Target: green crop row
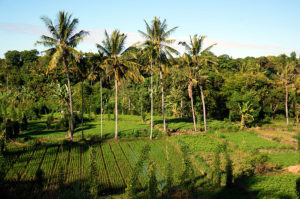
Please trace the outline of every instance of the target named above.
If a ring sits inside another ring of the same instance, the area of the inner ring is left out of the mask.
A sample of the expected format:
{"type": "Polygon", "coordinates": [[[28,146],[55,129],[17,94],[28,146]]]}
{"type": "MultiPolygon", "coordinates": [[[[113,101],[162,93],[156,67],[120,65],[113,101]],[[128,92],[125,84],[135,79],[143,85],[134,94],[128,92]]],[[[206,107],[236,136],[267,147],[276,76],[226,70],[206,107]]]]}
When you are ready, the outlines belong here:
{"type": "Polygon", "coordinates": [[[277,142],[270,141],[257,136],[256,136],[254,132],[239,132],[235,133],[224,133],[223,135],[227,140],[231,142],[236,146],[244,150],[251,151],[251,150],[264,149],[294,149],[294,147],[281,144],[277,142]]]}
{"type": "Polygon", "coordinates": [[[265,198],[280,199],[285,198],[297,198],[295,187],[296,187],[296,180],[299,176],[300,175],[296,175],[286,174],[287,175],[266,176],[261,176],[253,177],[249,179],[246,181],[246,185],[250,188],[250,190],[257,193],[257,197],[258,199],[265,198]]]}

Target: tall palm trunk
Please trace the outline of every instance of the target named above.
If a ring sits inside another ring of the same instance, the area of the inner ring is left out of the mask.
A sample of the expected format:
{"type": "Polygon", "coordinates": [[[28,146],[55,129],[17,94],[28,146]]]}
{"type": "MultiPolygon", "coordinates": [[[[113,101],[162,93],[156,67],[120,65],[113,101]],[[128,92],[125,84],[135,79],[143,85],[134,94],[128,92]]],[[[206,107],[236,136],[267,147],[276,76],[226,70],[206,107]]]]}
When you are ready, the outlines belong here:
{"type": "Polygon", "coordinates": [[[194,127],[194,131],[197,131],[196,124],[195,112],[194,110],[193,99],[192,88],[193,84],[192,81],[190,81],[188,87],[188,93],[191,100],[191,104],[192,112],[194,127]]]}
{"type": "Polygon", "coordinates": [[[163,120],[164,132],[167,132],[166,125],[165,116],[164,101],[164,96],[163,81],[162,70],[160,67],[160,82],[161,86],[162,98],[162,108],[163,120]]]}
{"type": "Polygon", "coordinates": [[[102,80],[100,76],[100,118],[101,122],[100,126],[101,124],[100,130],[101,128],[101,139],[103,136],[103,104],[102,100],[103,102],[102,91],[102,80]]]}
{"type": "Polygon", "coordinates": [[[118,84],[117,75],[115,71],[115,138],[117,141],[118,137],[118,84]]]}
{"type": "Polygon", "coordinates": [[[72,93],[71,89],[70,82],[69,72],[68,63],[65,56],[64,58],[63,56],[63,61],[66,69],[66,73],[68,85],[69,101],[70,107],[71,123],[71,140],[73,140],[74,126],[74,121],[73,110],[72,97],[72,93]]]}
{"type": "Polygon", "coordinates": [[[200,86],[201,100],[202,100],[203,108],[203,114],[204,126],[204,130],[207,131],[206,116],[205,99],[204,101],[204,99],[203,88],[201,84],[200,86]]]}
{"type": "Polygon", "coordinates": [[[151,124],[150,131],[150,140],[152,140],[153,132],[153,73],[152,58],[150,61],[151,68],[151,72],[150,70],[151,74],[151,119],[150,126],[151,124]]]}
{"type": "Polygon", "coordinates": [[[285,98],[285,108],[286,116],[286,120],[287,126],[289,124],[288,115],[288,90],[287,81],[285,84],[286,95],[285,98]]]}
{"type": "Polygon", "coordinates": [[[82,133],[82,139],[84,139],[83,126],[83,119],[84,115],[83,117],[84,106],[84,102],[83,89],[84,91],[83,78],[82,80],[82,93],[81,91],[82,97],[82,106],[81,119],[82,133]]]}
{"type": "Polygon", "coordinates": [[[183,98],[181,96],[181,109],[180,118],[183,118],[183,98]]]}

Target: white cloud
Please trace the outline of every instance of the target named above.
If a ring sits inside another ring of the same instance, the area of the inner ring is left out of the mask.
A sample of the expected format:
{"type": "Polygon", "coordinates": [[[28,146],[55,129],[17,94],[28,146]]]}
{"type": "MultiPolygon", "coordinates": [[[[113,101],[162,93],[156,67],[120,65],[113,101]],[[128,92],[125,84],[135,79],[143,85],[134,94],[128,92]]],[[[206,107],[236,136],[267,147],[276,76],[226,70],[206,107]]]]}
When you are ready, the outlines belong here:
{"type": "MultiPolygon", "coordinates": [[[[299,56],[300,49],[289,49],[282,47],[274,45],[270,45],[266,44],[262,45],[243,43],[231,41],[218,40],[213,38],[207,37],[204,41],[204,48],[214,43],[217,43],[217,45],[213,47],[212,51],[218,55],[223,54],[227,54],[234,57],[257,56],[278,55],[284,53],[288,54],[292,51],[297,51],[299,56]]],[[[38,36],[37,41],[42,34],[49,34],[45,27],[38,26],[27,24],[20,24],[0,23],[0,31],[31,35],[38,36]]],[[[97,43],[101,43],[104,38],[105,40],[104,29],[90,29],[89,32],[90,33],[79,46],[79,50],[96,52],[97,50],[95,44],[97,43]]],[[[129,46],[133,44],[145,40],[139,33],[135,32],[123,32],[127,35],[126,46],[129,46]]],[[[178,44],[179,41],[189,42],[189,36],[185,37],[173,37],[176,41],[171,46],[176,49],[181,53],[185,51],[184,47],[178,44]]],[[[5,52],[10,47],[1,46],[5,52]]],[[[109,35],[112,31],[108,30],[109,35]]],[[[32,44],[33,49],[35,40],[32,44]]],[[[27,49],[31,47],[23,47],[27,49]]]]}

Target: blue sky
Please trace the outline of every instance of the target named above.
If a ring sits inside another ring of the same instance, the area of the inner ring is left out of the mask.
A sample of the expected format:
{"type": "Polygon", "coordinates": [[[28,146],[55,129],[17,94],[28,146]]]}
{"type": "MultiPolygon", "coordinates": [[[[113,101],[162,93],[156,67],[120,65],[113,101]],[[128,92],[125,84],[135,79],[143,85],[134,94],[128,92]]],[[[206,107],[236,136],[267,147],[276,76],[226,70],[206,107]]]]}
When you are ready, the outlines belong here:
{"type": "Polygon", "coordinates": [[[4,58],[4,53],[9,50],[23,50],[34,49],[43,50],[43,47],[33,45],[39,39],[41,34],[48,34],[40,17],[45,15],[54,20],[59,10],[63,10],[72,13],[74,17],[79,18],[78,30],[82,29],[90,31],[90,35],[77,48],[86,52],[96,52],[95,43],[100,43],[104,38],[104,30],[110,30],[119,29],[128,35],[127,46],[142,39],[137,31],[145,29],[144,19],[149,22],[155,16],[166,19],[170,29],[178,25],[178,30],[170,37],[177,40],[175,47],[182,53],[184,48],[176,46],[178,41],[186,41],[191,34],[207,35],[205,45],[218,43],[212,50],[216,55],[226,54],[235,57],[278,55],[283,53],[288,54],[295,50],[299,57],[300,51],[300,0],[212,0],[208,1],[196,0],[153,0],[149,1],[135,0],[114,0],[110,1],[96,0],[83,1],[75,0],[0,0],[0,58],[4,58]]]}

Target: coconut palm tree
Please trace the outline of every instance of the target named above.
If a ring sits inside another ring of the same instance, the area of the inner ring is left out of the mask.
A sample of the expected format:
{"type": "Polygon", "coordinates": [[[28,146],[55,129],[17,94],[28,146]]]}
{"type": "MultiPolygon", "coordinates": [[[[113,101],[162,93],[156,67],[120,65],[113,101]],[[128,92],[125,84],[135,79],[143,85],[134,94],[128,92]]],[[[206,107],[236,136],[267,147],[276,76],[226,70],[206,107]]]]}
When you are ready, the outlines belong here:
{"type": "Polygon", "coordinates": [[[105,69],[103,63],[103,62],[105,58],[103,54],[104,53],[99,52],[98,62],[99,70],[99,75],[100,97],[100,129],[101,139],[103,136],[103,91],[102,84],[105,70],[103,69],[105,69]]]}
{"type": "Polygon", "coordinates": [[[83,129],[84,121],[84,93],[83,95],[84,89],[84,81],[87,77],[87,68],[86,57],[82,56],[80,59],[79,63],[77,65],[77,69],[76,67],[79,77],[79,78],[81,82],[81,99],[82,103],[81,118],[81,125],[82,135],[82,139],[84,139],[84,133],[83,129]]]}
{"type": "MultiPolygon", "coordinates": [[[[184,46],[185,47],[188,54],[192,57],[192,61],[194,65],[195,66],[200,69],[201,65],[207,65],[210,59],[210,56],[208,56],[208,53],[212,47],[217,44],[213,44],[207,47],[206,49],[202,50],[203,44],[203,42],[206,37],[204,36],[198,36],[196,33],[192,38],[190,35],[190,41],[188,45],[186,42],[179,42],[179,44],[184,46]]],[[[199,75],[199,81],[198,81],[200,89],[201,97],[203,108],[203,115],[204,127],[205,131],[207,130],[206,117],[206,112],[204,96],[203,91],[203,83],[204,77],[202,77],[201,70],[199,70],[198,77],[199,75]]],[[[192,81],[191,85],[194,82],[192,81]]],[[[196,81],[196,79],[193,80],[196,81]]],[[[191,99],[192,101],[192,96],[191,99]]]]}
{"type": "Polygon", "coordinates": [[[69,64],[68,59],[74,59],[79,60],[80,55],[81,53],[74,49],[83,38],[89,33],[83,30],[75,33],[77,25],[78,25],[79,21],[77,18],[72,18],[72,16],[67,12],[60,11],[58,14],[57,24],[53,24],[52,20],[45,16],[41,18],[51,35],[51,36],[41,35],[41,41],[38,41],[35,43],[44,45],[46,47],[50,47],[45,52],[51,54],[51,60],[48,67],[50,70],[54,68],[58,65],[63,65],[67,77],[69,97],[70,112],[71,118],[71,140],[73,139],[74,127],[73,107],[72,102],[72,95],[70,81],[69,68],[69,64]]]}
{"type": "MultiPolygon", "coordinates": [[[[173,44],[175,40],[169,39],[168,39],[171,34],[178,28],[176,27],[175,27],[169,30],[167,29],[168,27],[165,19],[161,22],[159,18],[155,17],[152,21],[150,25],[145,21],[146,28],[146,32],[141,31],[139,30],[140,34],[146,39],[144,43],[145,45],[149,44],[150,45],[154,45],[154,50],[156,51],[156,55],[157,55],[154,60],[152,56],[151,55],[152,58],[151,62],[155,62],[155,63],[159,68],[160,80],[162,96],[162,108],[163,120],[164,132],[166,132],[167,131],[166,126],[164,104],[164,96],[163,75],[163,68],[162,64],[163,62],[167,62],[167,56],[172,56],[172,53],[178,54],[178,53],[175,49],[168,45],[173,44]]],[[[153,93],[153,89],[151,92],[153,93]]]]}
{"type": "Polygon", "coordinates": [[[125,34],[121,34],[119,30],[114,30],[111,35],[108,35],[107,31],[105,31],[105,40],[103,40],[101,45],[97,43],[97,47],[101,53],[103,53],[106,57],[104,61],[105,68],[108,75],[113,75],[115,80],[115,139],[118,139],[118,87],[120,83],[120,79],[123,78],[132,79],[136,81],[143,79],[140,75],[138,68],[139,64],[135,61],[137,60],[137,55],[134,47],[125,48],[125,41],[127,37],[125,34]]]}
{"type": "Polygon", "coordinates": [[[194,131],[197,131],[196,119],[195,115],[194,106],[193,92],[192,87],[193,89],[193,84],[196,84],[197,82],[195,77],[194,72],[195,67],[193,67],[192,58],[189,54],[184,53],[184,54],[182,58],[183,65],[185,66],[184,74],[185,76],[188,80],[188,94],[191,100],[191,106],[193,119],[194,127],[194,131]]]}
{"type": "Polygon", "coordinates": [[[150,65],[151,91],[151,96],[150,94],[151,100],[151,107],[150,132],[150,140],[152,140],[153,134],[153,96],[153,63],[157,56],[156,53],[156,48],[157,44],[150,40],[146,40],[146,41],[142,43],[141,48],[142,46],[141,55],[141,60],[145,61],[145,64],[148,65],[148,64],[150,65]]]}

